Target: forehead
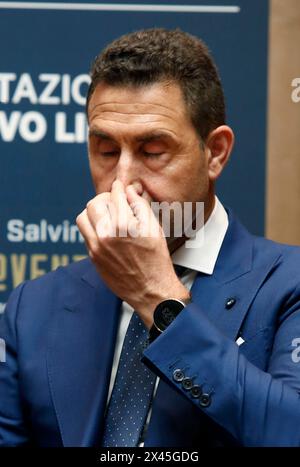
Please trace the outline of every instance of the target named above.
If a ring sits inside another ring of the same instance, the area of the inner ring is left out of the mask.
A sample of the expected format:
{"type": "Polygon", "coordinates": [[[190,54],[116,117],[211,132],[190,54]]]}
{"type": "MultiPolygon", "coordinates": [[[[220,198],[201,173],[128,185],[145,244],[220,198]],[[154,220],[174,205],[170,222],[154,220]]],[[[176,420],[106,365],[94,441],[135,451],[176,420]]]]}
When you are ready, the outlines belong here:
{"type": "Polygon", "coordinates": [[[178,84],[174,83],[157,83],[150,85],[141,87],[117,86],[111,86],[101,82],[96,88],[90,99],[88,110],[89,123],[93,125],[98,122],[107,122],[141,124],[162,123],[165,125],[173,126],[182,125],[182,121],[187,119],[188,114],[181,90],[178,84]]]}

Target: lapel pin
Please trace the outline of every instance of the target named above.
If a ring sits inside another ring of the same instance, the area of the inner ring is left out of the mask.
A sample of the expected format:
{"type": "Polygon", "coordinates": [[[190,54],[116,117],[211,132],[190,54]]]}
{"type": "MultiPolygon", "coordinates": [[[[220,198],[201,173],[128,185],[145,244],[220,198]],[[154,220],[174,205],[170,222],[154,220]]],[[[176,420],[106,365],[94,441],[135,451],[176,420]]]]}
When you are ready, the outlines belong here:
{"type": "Polygon", "coordinates": [[[225,304],[226,309],[228,309],[228,310],[232,308],[235,304],[236,303],[236,299],[232,297],[230,298],[228,298],[225,304]]]}
{"type": "Polygon", "coordinates": [[[241,346],[245,341],[241,336],[236,340],[236,344],[239,346],[241,346]]]}

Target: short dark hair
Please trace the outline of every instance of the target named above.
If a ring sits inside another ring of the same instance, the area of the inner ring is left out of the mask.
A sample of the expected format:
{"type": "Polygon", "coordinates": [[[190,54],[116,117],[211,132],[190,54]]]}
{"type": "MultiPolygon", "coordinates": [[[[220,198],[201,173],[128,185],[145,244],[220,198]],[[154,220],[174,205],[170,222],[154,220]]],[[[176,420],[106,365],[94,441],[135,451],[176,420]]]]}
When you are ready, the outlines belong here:
{"type": "Polygon", "coordinates": [[[152,84],[158,82],[169,81],[178,83],[181,89],[193,124],[201,138],[205,141],[209,133],[215,128],[225,123],[225,108],[224,95],[219,75],[215,64],[205,43],[200,39],[178,29],[174,30],[168,30],[161,28],[153,28],[130,33],[119,38],[111,43],[96,57],[91,70],[91,83],[88,90],[87,99],[87,109],[91,97],[98,83],[104,82],[112,86],[134,86],[138,87],[152,84]]]}

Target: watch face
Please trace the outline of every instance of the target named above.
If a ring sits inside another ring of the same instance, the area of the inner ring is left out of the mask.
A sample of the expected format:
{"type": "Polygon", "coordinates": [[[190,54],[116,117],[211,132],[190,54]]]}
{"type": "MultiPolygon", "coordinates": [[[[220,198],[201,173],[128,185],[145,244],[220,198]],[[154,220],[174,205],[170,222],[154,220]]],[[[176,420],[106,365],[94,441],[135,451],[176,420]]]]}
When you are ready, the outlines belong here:
{"type": "Polygon", "coordinates": [[[184,308],[184,304],[177,300],[169,299],[171,300],[166,300],[159,304],[155,310],[154,315],[154,319],[155,325],[160,331],[164,331],[172,322],[182,310],[184,308]]]}
{"type": "Polygon", "coordinates": [[[174,319],[174,313],[168,306],[164,306],[161,311],[161,314],[163,322],[168,326],[174,319]]]}

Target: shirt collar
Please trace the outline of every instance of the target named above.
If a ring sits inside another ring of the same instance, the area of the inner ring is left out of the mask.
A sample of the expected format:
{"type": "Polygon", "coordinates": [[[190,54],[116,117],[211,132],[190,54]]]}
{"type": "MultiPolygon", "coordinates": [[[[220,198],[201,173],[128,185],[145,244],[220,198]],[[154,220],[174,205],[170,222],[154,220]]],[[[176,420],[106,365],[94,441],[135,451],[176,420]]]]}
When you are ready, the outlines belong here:
{"type": "Polygon", "coordinates": [[[187,268],[196,271],[212,275],[229,223],[227,214],[223,206],[216,196],[215,199],[215,206],[209,218],[203,227],[198,231],[193,239],[193,248],[187,248],[185,243],[173,253],[172,258],[173,263],[187,268]]]}

